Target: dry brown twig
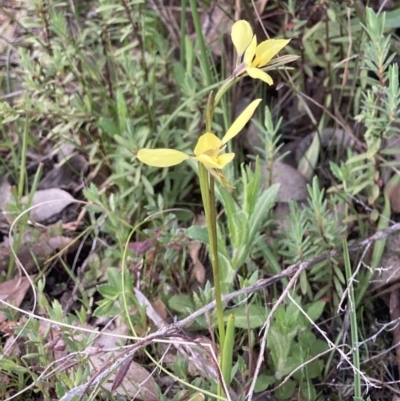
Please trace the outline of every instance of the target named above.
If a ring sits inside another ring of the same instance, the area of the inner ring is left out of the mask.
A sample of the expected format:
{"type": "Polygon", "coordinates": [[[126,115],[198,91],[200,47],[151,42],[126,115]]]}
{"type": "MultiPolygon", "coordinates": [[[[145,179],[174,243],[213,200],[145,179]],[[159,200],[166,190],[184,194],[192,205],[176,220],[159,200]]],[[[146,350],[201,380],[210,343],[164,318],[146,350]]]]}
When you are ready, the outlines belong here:
{"type": "MultiPolygon", "coordinates": [[[[251,294],[267,287],[285,278],[293,275],[299,271],[301,272],[310,268],[320,262],[331,258],[340,254],[342,250],[341,246],[330,251],[316,256],[306,261],[289,266],[280,273],[268,278],[258,280],[255,284],[228,294],[223,297],[223,302],[229,302],[239,296],[244,295],[251,294]]],[[[400,230],[400,222],[390,227],[377,232],[373,235],[363,240],[356,241],[348,245],[349,252],[354,252],[376,241],[384,239],[400,230]]],[[[184,327],[191,323],[200,316],[214,309],[215,307],[215,302],[213,301],[190,315],[190,316],[175,323],[175,327],[184,327]]]]}

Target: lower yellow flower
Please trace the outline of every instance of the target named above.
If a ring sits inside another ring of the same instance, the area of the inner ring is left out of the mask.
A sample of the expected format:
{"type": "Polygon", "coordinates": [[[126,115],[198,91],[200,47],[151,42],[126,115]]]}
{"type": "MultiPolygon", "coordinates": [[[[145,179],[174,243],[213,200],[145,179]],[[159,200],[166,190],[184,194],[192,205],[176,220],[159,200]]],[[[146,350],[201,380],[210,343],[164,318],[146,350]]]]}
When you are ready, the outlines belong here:
{"type": "Polygon", "coordinates": [[[248,105],[231,126],[221,140],[215,135],[208,132],[200,136],[194,150],[194,155],[189,155],[180,151],[172,149],[149,149],[145,148],[138,151],[137,156],[140,161],[148,165],[156,167],[168,167],[176,165],[188,159],[195,159],[202,164],[221,182],[223,182],[221,173],[217,170],[223,169],[226,165],[232,161],[235,155],[234,153],[229,153],[221,154],[226,147],[226,143],[238,134],[252,117],[256,108],[262,99],[257,99],[248,105]]]}

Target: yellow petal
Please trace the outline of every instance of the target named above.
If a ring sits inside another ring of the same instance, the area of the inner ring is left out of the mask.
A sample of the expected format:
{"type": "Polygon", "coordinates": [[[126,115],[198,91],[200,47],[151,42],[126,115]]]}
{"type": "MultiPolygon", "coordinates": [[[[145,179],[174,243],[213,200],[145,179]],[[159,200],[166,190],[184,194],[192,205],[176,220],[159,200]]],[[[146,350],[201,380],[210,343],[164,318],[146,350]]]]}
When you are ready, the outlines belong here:
{"type": "Polygon", "coordinates": [[[239,57],[241,57],[244,52],[249,45],[253,37],[253,33],[252,29],[250,25],[247,21],[243,20],[238,20],[240,21],[235,22],[232,27],[231,34],[232,41],[235,47],[239,57]]]}
{"type": "Polygon", "coordinates": [[[218,157],[218,164],[222,170],[222,168],[223,168],[234,159],[235,155],[235,153],[227,153],[218,157]]]}
{"type": "Polygon", "coordinates": [[[255,79],[259,79],[270,85],[274,84],[273,83],[273,81],[270,75],[263,71],[258,68],[247,68],[247,70],[246,70],[249,76],[255,79]]]}
{"type": "Polygon", "coordinates": [[[203,164],[204,164],[204,166],[208,168],[221,169],[221,166],[218,164],[219,163],[209,156],[205,154],[201,154],[197,156],[196,159],[203,164]]]}
{"type": "Polygon", "coordinates": [[[258,66],[260,67],[264,66],[280,51],[290,42],[290,40],[278,39],[273,39],[264,41],[257,46],[256,51],[256,56],[259,60],[258,66]]]}
{"type": "Polygon", "coordinates": [[[226,143],[239,133],[246,124],[249,121],[258,105],[261,101],[263,99],[256,99],[247,106],[246,108],[239,116],[234,122],[228,130],[222,140],[223,145],[224,144],[226,143]]]}
{"type": "Polygon", "coordinates": [[[246,66],[250,66],[253,59],[254,58],[257,46],[257,40],[255,34],[250,44],[247,48],[244,55],[243,61],[246,66]]]}
{"type": "Polygon", "coordinates": [[[185,160],[189,159],[189,155],[179,151],[172,149],[147,149],[145,148],[138,151],[137,156],[140,161],[148,165],[156,167],[167,167],[176,165],[180,163],[185,160]]]}
{"type": "MultiPolygon", "coordinates": [[[[199,138],[193,153],[197,156],[204,153],[214,150],[217,151],[222,146],[222,141],[215,135],[211,133],[205,133],[199,138]]],[[[218,152],[216,152],[215,156],[216,154],[217,156],[218,152]]]]}

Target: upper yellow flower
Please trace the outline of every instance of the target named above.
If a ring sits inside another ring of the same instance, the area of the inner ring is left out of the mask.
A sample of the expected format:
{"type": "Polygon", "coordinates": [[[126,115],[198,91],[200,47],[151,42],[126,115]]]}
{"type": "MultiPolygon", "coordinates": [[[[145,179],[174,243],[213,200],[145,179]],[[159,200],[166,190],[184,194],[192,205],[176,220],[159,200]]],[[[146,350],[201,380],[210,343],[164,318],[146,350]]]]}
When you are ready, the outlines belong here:
{"type": "Polygon", "coordinates": [[[200,136],[194,150],[194,155],[189,155],[180,151],[172,149],[142,149],[138,151],[137,156],[140,161],[148,165],[158,167],[167,167],[176,165],[187,159],[195,159],[206,167],[208,171],[220,181],[223,182],[222,176],[219,170],[223,169],[228,163],[232,161],[235,155],[234,153],[229,153],[221,154],[226,147],[226,143],[238,134],[250,119],[261,100],[257,99],[248,105],[231,126],[221,140],[215,135],[208,132],[200,136]]]}
{"type": "Polygon", "coordinates": [[[236,71],[238,75],[245,72],[252,78],[260,79],[270,85],[274,84],[272,78],[265,72],[260,69],[266,66],[279,51],[288,44],[290,40],[278,39],[274,39],[266,40],[257,45],[257,39],[253,32],[249,23],[244,20],[240,20],[233,24],[231,35],[232,41],[238,54],[238,63],[239,65],[236,71]]]}

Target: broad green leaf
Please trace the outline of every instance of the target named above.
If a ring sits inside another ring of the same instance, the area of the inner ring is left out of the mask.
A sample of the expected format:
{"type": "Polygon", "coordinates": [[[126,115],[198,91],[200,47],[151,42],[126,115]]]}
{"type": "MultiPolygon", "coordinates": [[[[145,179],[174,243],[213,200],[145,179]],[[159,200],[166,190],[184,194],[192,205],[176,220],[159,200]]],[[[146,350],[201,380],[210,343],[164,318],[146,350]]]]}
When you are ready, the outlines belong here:
{"type": "Polygon", "coordinates": [[[28,371],[28,369],[24,367],[17,364],[11,360],[10,359],[6,359],[3,357],[0,361],[0,367],[3,371],[8,372],[12,372],[22,374],[26,374],[28,371]]]}
{"type": "MultiPolygon", "coordinates": [[[[60,399],[61,398],[65,395],[66,389],[64,385],[57,381],[55,384],[55,389],[57,397],[58,398],[60,399]]],[[[73,385],[72,386],[73,388],[73,385]]]]}
{"type": "Polygon", "coordinates": [[[255,388],[255,392],[257,393],[261,392],[265,390],[270,386],[275,383],[276,379],[275,380],[274,376],[269,376],[264,374],[260,374],[257,378],[255,388]]]}
{"type": "Polygon", "coordinates": [[[124,96],[124,94],[122,90],[117,90],[116,98],[117,102],[118,119],[119,123],[119,128],[121,133],[125,131],[126,129],[127,108],[126,102],[124,96]]]}
{"type": "Polygon", "coordinates": [[[267,341],[267,347],[270,351],[276,372],[275,377],[279,379],[281,378],[281,371],[286,364],[289,353],[291,348],[292,340],[286,336],[281,333],[275,326],[271,326],[268,334],[267,341]]]}
{"type": "Polygon", "coordinates": [[[215,188],[219,199],[223,205],[227,219],[229,233],[232,233],[234,230],[234,216],[237,210],[237,208],[231,195],[227,189],[221,186],[219,188],[215,188]]]}
{"type": "Polygon", "coordinates": [[[324,364],[322,359],[320,360],[315,360],[307,364],[305,368],[307,373],[307,378],[312,379],[320,377],[324,368],[324,364]]]}
{"type": "Polygon", "coordinates": [[[235,271],[232,266],[231,262],[225,255],[220,252],[218,255],[220,276],[221,286],[221,290],[223,294],[227,294],[228,293],[232,290],[234,278],[235,276],[235,271]]]}
{"type": "Polygon", "coordinates": [[[200,226],[194,225],[185,230],[186,236],[190,238],[190,239],[197,240],[203,243],[208,245],[209,243],[207,229],[205,226],[200,226]]]}
{"type": "Polygon", "coordinates": [[[289,399],[293,394],[295,390],[296,386],[296,382],[290,379],[286,382],[274,392],[274,396],[278,399],[283,399],[281,400],[289,399]]]}
{"type": "Polygon", "coordinates": [[[308,279],[307,280],[307,275],[306,271],[303,271],[300,276],[300,288],[303,296],[307,294],[307,290],[309,286],[308,279]]]}
{"type": "Polygon", "coordinates": [[[301,393],[306,400],[316,400],[317,398],[317,393],[314,387],[311,383],[310,381],[305,381],[301,383],[301,393]]]}
{"type": "Polygon", "coordinates": [[[261,170],[260,163],[260,159],[257,155],[254,172],[249,168],[246,169],[243,165],[242,168],[242,178],[244,185],[244,198],[243,209],[245,213],[249,216],[253,214],[255,206],[260,190],[261,170]]]}
{"type": "Polygon", "coordinates": [[[385,11],[386,17],[386,22],[387,26],[390,26],[390,28],[395,29],[400,28],[400,8],[397,7],[389,11],[385,11]]]}
{"type": "Polygon", "coordinates": [[[253,305],[243,305],[229,310],[225,312],[224,320],[227,322],[229,315],[233,314],[235,317],[235,327],[240,328],[246,329],[248,328],[252,329],[260,327],[264,324],[267,317],[268,310],[263,306],[251,304],[253,305]]]}
{"type": "Polygon", "coordinates": [[[316,335],[309,330],[308,331],[302,332],[298,334],[298,341],[305,353],[308,353],[308,350],[313,347],[314,342],[316,341],[316,335]]]}
{"type": "Polygon", "coordinates": [[[182,64],[180,63],[174,63],[173,69],[175,80],[177,81],[178,85],[182,87],[184,83],[185,74],[185,70],[182,64]]]}
{"type": "Polygon", "coordinates": [[[119,314],[121,310],[115,307],[114,305],[114,301],[107,300],[103,300],[98,302],[98,306],[95,310],[93,314],[96,317],[114,317],[119,314]]]}
{"type": "Polygon", "coordinates": [[[113,137],[118,134],[120,133],[119,129],[116,123],[113,119],[101,117],[99,120],[99,125],[100,127],[108,136],[113,137]]]}
{"type": "Polygon", "coordinates": [[[322,314],[325,306],[325,302],[321,301],[315,301],[317,302],[313,302],[307,309],[307,314],[314,323],[322,314]]]}
{"type": "Polygon", "coordinates": [[[116,300],[120,292],[117,288],[108,284],[102,284],[97,286],[97,289],[102,296],[106,298],[111,298],[115,300],[116,300]]]}
{"type": "Polygon", "coordinates": [[[287,357],[288,358],[284,361],[282,360],[283,363],[279,366],[279,370],[277,369],[275,373],[275,377],[283,378],[283,377],[292,372],[304,362],[305,360],[299,348],[298,344],[295,344],[292,349],[291,355],[287,357]]]}
{"type": "Polygon", "coordinates": [[[254,208],[254,213],[250,216],[249,223],[249,228],[250,232],[249,237],[250,241],[250,245],[256,234],[261,225],[265,223],[265,219],[270,209],[274,206],[279,188],[279,184],[274,184],[262,193],[258,199],[254,208]]]}
{"type": "Polygon", "coordinates": [[[121,272],[115,268],[111,267],[107,269],[107,273],[108,283],[109,285],[118,289],[121,289],[121,272]]]}
{"type": "Polygon", "coordinates": [[[183,314],[188,314],[189,309],[194,309],[194,304],[192,299],[191,296],[182,294],[183,295],[175,295],[171,297],[168,301],[168,307],[177,312],[179,312],[183,314]]]}

